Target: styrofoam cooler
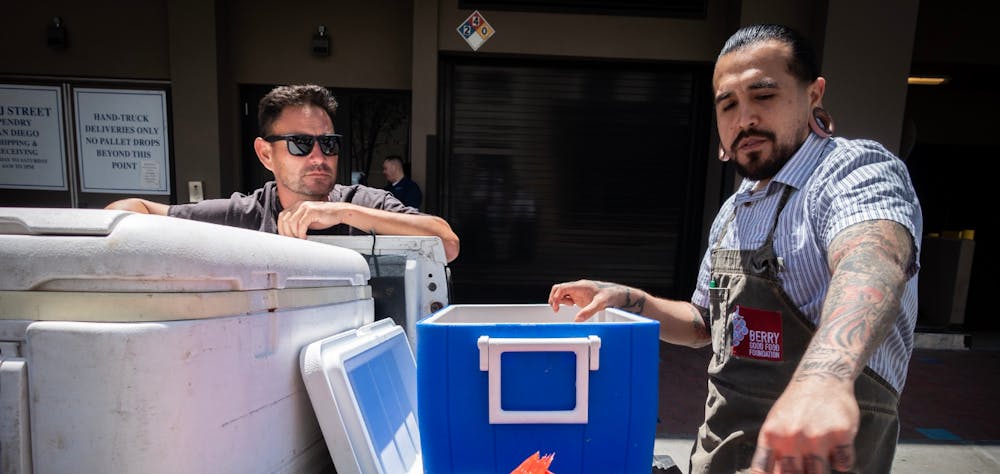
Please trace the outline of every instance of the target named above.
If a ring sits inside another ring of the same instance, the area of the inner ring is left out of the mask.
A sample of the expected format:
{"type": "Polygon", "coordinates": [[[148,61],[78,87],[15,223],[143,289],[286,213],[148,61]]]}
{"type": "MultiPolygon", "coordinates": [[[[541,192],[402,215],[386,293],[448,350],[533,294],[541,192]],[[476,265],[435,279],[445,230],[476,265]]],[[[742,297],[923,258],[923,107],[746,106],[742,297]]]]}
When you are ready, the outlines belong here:
{"type": "Polygon", "coordinates": [[[555,454],[550,470],[559,473],[623,473],[650,472],[657,415],[658,345],[659,322],[614,309],[602,311],[586,322],[572,323],[576,310],[568,307],[555,314],[547,305],[453,305],[417,323],[417,384],[419,423],[424,472],[509,473],[533,453],[555,454]]]}
{"type": "Polygon", "coordinates": [[[331,461],[301,378],[298,361],[301,348],[312,342],[374,321],[365,258],[351,250],[276,235],[173,218],[103,210],[0,208],[0,354],[0,460],[3,472],[141,472],[145,473],[296,472],[328,470],[331,461]]]}
{"type": "Polygon", "coordinates": [[[390,235],[362,236],[358,235],[346,236],[310,235],[309,240],[351,249],[368,257],[376,316],[380,318],[390,317],[403,328],[412,347],[416,348],[416,322],[448,305],[450,288],[447,261],[442,241],[439,237],[427,236],[394,236],[390,235]]]}

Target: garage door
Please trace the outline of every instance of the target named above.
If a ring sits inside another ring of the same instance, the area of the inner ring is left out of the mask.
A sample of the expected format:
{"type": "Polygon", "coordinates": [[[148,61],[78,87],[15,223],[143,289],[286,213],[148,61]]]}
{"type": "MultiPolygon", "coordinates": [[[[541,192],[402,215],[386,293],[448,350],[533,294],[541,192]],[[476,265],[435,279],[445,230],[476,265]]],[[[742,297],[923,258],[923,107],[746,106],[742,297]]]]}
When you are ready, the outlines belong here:
{"type": "Polygon", "coordinates": [[[710,114],[710,65],[561,60],[546,58],[486,59],[479,57],[446,57],[442,59],[441,210],[463,241],[461,255],[452,265],[453,302],[468,303],[544,302],[552,283],[580,278],[600,279],[638,286],[664,296],[688,298],[699,262],[700,232],[710,114]]]}

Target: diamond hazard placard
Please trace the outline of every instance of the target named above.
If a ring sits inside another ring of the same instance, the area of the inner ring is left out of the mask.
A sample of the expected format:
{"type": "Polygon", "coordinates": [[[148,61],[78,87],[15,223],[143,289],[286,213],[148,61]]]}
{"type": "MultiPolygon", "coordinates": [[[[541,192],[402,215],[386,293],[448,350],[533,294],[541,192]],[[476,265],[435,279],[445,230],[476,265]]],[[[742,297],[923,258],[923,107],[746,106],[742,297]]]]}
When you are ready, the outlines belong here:
{"type": "Polygon", "coordinates": [[[470,46],[475,51],[494,34],[494,30],[478,10],[472,13],[464,22],[457,27],[457,31],[470,46]]]}

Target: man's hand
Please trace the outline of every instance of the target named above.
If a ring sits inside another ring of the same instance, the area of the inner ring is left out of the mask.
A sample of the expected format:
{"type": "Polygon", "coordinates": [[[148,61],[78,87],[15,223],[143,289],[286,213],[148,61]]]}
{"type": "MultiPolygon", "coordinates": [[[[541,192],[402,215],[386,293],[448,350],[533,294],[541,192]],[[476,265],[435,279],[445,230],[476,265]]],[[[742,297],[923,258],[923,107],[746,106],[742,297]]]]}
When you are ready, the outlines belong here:
{"type": "Polygon", "coordinates": [[[556,284],[551,289],[548,301],[554,312],[558,312],[560,305],[575,305],[582,308],[573,320],[577,322],[585,321],[598,312],[610,307],[625,309],[641,315],[646,300],[644,292],[621,285],[597,281],[585,280],[580,280],[575,282],[556,284]]]}
{"type": "Polygon", "coordinates": [[[832,468],[842,472],[850,470],[854,462],[854,449],[853,444],[859,425],[859,408],[853,393],[853,384],[846,384],[841,381],[793,381],[772,407],[760,431],[750,471],[757,474],[770,473],[829,473],[832,468]]]}
{"type": "Polygon", "coordinates": [[[301,201],[279,213],[278,218],[278,234],[305,239],[309,229],[324,229],[345,222],[354,205],[348,203],[319,201],[301,201]]]}
{"type": "Polygon", "coordinates": [[[110,203],[103,209],[114,210],[122,210],[146,214],[161,215],[167,215],[169,207],[168,205],[160,203],[137,198],[127,198],[110,203]]]}
{"type": "Polygon", "coordinates": [[[548,302],[554,312],[558,312],[561,305],[575,305],[582,308],[575,316],[575,322],[585,321],[598,312],[610,307],[624,310],[659,322],[660,330],[660,339],[670,343],[696,347],[704,346],[711,341],[709,332],[704,321],[708,311],[689,302],[658,298],[638,289],[618,284],[588,280],[556,284],[551,288],[548,302]]]}
{"type": "Polygon", "coordinates": [[[324,229],[340,224],[345,224],[366,233],[371,232],[381,235],[435,236],[441,239],[448,263],[452,261],[459,255],[459,239],[445,220],[439,217],[425,214],[411,214],[364,207],[344,202],[314,201],[302,201],[288,207],[278,215],[278,234],[306,239],[308,230],[324,229]]]}

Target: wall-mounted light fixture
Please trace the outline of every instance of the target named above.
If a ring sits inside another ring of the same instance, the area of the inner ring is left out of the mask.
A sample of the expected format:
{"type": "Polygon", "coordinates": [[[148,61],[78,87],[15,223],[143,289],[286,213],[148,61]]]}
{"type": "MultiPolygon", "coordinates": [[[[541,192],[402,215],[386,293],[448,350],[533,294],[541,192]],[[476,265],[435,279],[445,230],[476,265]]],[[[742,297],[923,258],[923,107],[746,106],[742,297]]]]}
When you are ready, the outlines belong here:
{"type": "Polygon", "coordinates": [[[328,56],[330,53],[330,39],[327,33],[325,25],[319,25],[317,31],[313,36],[311,46],[312,54],[318,56],[328,56]]]}
{"type": "Polygon", "coordinates": [[[52,20],[47,29],[47,46],[55,50],[60,50],[65,49],[68,45],[67,31],[60,17],[53,17],[52,20]]]}
{"type": "Polygon", "coordinates": [[[907,81],[908,85],[940,85],[944,84],[948,82],[948,77],[942,76],[908,76],[907,81]]]}

